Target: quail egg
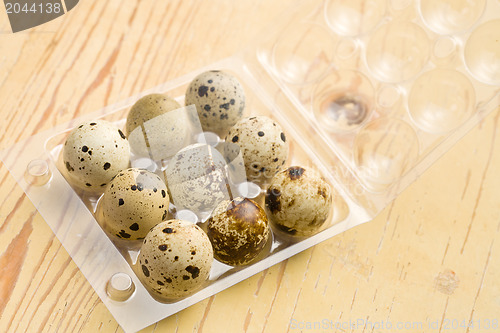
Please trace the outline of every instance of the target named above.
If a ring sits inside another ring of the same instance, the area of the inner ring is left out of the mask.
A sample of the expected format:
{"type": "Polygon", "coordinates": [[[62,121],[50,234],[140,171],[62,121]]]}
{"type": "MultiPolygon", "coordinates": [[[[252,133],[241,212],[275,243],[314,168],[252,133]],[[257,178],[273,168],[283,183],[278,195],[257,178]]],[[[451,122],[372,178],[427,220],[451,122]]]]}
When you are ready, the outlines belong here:
{"type": "Polygon", "coordinates": [[[325,222],[328,217],[332,204],[332,193],[329,184],[315,171],[296,166],[293,166],[276,174],[273,178],[269,186],[265,196],[265,209],[271,225],[282,231],[290,235],[299,236],[308,236],[318,231],[325,222]]]}
{"type": "Polygon", "coordinates": [[[246,198],[238,198],[230,201],[226,199],[217,206],[212,215],[208,220],[207,234],[213,246],[215,258],[223,263],[234,266],[246,264],[250,262],[260,254],[266,244],[269,234],[269,224],[264,210],[255,202],[246,198]]]}
{"type": "Polygon", "coordinates": [[[196,106],[201,124],[204,131],[208,131],[216,133],[220,135],[224,135],[230,127],[234,125],[242,117],[245,105],[245,95],[243,87],[237,79],[232,75],[226,72],[220,71],[207,71],[197,76],[190,84],[187,89],[185,99],[185,104],[188,105],[194,104],[196,106]]]}
{"type": "Polygon", "coordinates": [[[128,168],[130,157],[130,150],[128,141],[122,131],[109,122],[102,120],[97,120],[83,123],[71,131],[64,144],[63,149],[63,161],[68,181],[74,186],[81,189],[92,192],[102,192],[110,180],[121,170],[128,168]]]}
{"type": "Polygon", "coordinates": [[[184,110],[178,102],[168,96],[161,94],[151,94],[143,97],[136,102],[128,113],[126,124],[126,133],[130,143],[132,151],[139,156],[151,157],[152,159],[157,160],[168,158],[172,156],[185,145],[189,132],[189,123],[188,118],[184,110]]]}
{"type": "Polygon", "coordinates": [[[229,198],[227,187],[228,183],[225,170],[226,164],[224,158],[217,150],[210,146],[205,144],[193,144],[182,149],[171,159],[165,172],[167,182],[173,203],[177,210],[188,209],[198,214],[213,210],[218,203],[223,200],[229,198]]]}
{"type": "Polygon", "coordinates": [[[165,299],[172,299],[186,296],[202,286],[209,276],[213,259],[213,249],[207,236],[197,225],[181,220],[169,220],[159,224],[150,230],[143,242],[138,259],[139,276],[145,285],[159,297],[165,299]]]}
{"type": "Polygon", "coordinates": [[[230,129],[225,139],[226,143],[224,152],[227,158],[231,159],[235,154],[242,153],[248,180],[257,183],[264,183],[271,179],[283,166],[287,160],[289,148],[286,136],[280,125],[271,119],[265,116],[256,116],[247,118],[241,120],[230,129]]]}
{"type": "Polygon", "coordinates": [[[143,239],[151,228],[166,219],[169,205],[169,198],[166,185],[159,176],[149,171],[133,168],[122,171],[116,175],[108,185],[99,203],[103,226],[105,230],[119,238],[131,240],[143,239]]]}

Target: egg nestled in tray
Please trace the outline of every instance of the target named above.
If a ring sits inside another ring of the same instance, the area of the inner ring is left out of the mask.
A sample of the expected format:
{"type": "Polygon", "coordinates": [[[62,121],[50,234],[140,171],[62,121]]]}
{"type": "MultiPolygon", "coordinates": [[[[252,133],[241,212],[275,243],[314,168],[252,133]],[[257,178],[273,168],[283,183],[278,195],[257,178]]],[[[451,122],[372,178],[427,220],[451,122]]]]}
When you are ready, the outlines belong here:
{"type": "Polygon", "coordinates": [[[118,247],[138,249],[134,270],[146,289],[159,301],[168,302],[183,298],[199,290],[209,279],[214,259],[225,265],[236,267],[250,265],[268,256],[273,238],[272,226],[291,237],[309,235],[318,231],[330,212],[332,196],[329,185],[311,170],[300,167],[286,168],[290,148],[286,133],[277,121],[265,115],[244,116],[245,94],[239,81],[229,73],[218,71],[207,71],[195,77],[186,89],[185,108],[169,95],[154,93],[140,97],[129,110],[123,132],[107,121],[98,120],[81,124],[70,133],[63,148],[63,162],[67,169],[66,178],[75,187],[97,199],[95,214],[99,224],[118,247]],[[154,168],[137,168],[137,160],[149,159],[154,168]],[[242,190],[242,185],[258,188],[250,199],[242,190]],[[213,142],[206,141],[207,133],[214,133],[218,138],[213,142]],[[192,104],[197,112],[185,111],[192,104]],[[193,123],[198,125],[199,133],[191,128],[193,123]],[[183,219],[187,211],[191,218],[183,219]]]}

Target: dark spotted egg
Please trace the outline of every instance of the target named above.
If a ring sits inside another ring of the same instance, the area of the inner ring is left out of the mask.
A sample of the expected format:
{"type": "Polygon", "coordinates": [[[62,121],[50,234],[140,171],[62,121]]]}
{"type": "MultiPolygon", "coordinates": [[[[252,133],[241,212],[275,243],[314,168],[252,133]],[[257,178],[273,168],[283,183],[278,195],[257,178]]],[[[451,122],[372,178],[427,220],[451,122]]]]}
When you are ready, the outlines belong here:
{"type": "Polygon", "coordinates": [[[195,224],[181,220],[170,220],[161,223],[150,230],[143,242],[138,259],[138,274],[142,282],[158,297],[164,299],[173,299],[187,296],[202,286],[209,276],[213,259],[213,250],[207,235],[195,224]]]}
{"type": "Polygon", "coordinates": [[[225,139],[226,143],[224,150],[227,159],[232,159],[236,155],[241,153],[244,161],[246,173],[248,180],[257,183],[264,183],[269,181],[284,165],[288,157],[289,148],[286,136],[280,125],[273,120],[265,116],[254,116],[241,120],[230,129],[225,139]]]}
{"type": "Polygon", "coordinates": [[[186,106],[193,104],[196,106],[199,117],[203,130],[213,132],[223,136],[230,127],[234,125],[242,117],[245,105],[245,95],[243,87],[237,79],[232,75],[226,72],[220,71],[207,71],[195,77],[188,87],[186,92],[185,101],[186,106]]]}
{"type": "Polygon", "coordinates": [[[106,231],[115,236],[122,239],[132,240],[143,239],[150,229],[167,218],[169,203],[169,197],[166,186],[162,179],[157,175],[149,171],[133,168],[122,171],[109,183],[99,203],[103,227],[106,231]]]}
{"type": "Polygon", "coordinates": [[[128,141],[122,131],[109,122],[101,120],[84,122],[72,130],[67,138],[63,147],[63,160],[65,173],[69,182],[74,186],[81,189],[92,192],[102,192],[111,179],[121,170],[128,168],[130,157],[130,150],[128,141]]]}
{"type": "Polygon", "coordinates": [[[219,204],[208,221],[207,233],[214,250],[214,255],[216,259],[226,264],[234,266],[247,264],[257,257],[265,247],[269,234],[269,224],[264,210],[255,202],[249,199],[238,198],[231,201],[227,200],[219,204]]]}
{"type": "Polygon", "coordinates": [[[318,173],[311,169],[307,169],[297,166],[293,166],[276,174],[272,180],[265,195],[265,206],[266,212],[272,226],[290,235],[297,236],[308,236],[318,231],[323,225],[327,219],[332,205],[332,194],[330,186],[318,173]]]}

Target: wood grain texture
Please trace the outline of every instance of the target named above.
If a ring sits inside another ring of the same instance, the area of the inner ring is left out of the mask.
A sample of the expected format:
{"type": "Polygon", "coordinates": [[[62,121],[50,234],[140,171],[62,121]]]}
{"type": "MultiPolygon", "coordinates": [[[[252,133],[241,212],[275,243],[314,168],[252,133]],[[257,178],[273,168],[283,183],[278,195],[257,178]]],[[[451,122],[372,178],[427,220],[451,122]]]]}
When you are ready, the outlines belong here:
{"type": "MultiPolygon", "coordinates": [[[[371,222],[350,230],[297,255],[142,331],[147,332],[299,332],[299,325],[337,322],[339,326],[303,331],[376,332],[500,332],[500,194],[500,110],[496,110],[466,136],[371,222]],[[378,329],[366,322],[407,325],[401,329],[378,329]],[[452,320],[476,323],[474,327],[451,329],[452,320]],[[495,320],[499,327],[484,329],[488,322],[493,325],[495,320]],[[446,329],[445,319],[449,319],[450,329],[446,329]],[[362,321],[366,325],[348,326],[362,321]]],[[[246,47],[261,27],[294,2],[281,0],[207,1],[110,0],[106,1],[80,1],[78,6],[66,15],[27,32],[10,34],[5,12],[0,12],[0,149],[42,131],[209,64],[246,47]]],[[[115,332],[121,330],[47,225],[4,167],[0,166],[0,332],[115,332]]]]}

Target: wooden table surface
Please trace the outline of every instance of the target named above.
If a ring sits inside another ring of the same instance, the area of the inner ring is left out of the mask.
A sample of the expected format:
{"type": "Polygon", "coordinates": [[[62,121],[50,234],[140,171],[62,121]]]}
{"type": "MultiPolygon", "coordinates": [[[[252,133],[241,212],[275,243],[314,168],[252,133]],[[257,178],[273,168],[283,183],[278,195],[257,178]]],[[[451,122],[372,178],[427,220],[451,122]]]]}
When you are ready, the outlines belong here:
{"type": "MultiPolygon", "coordinates": [[[[371,222],[347,231],[147,328],[143,332],[280,332],[291,331],[388,332],[500,332],[500,136],[498,132],[500,112],[496,109],[371,222]]],[[[12,34],[4,11],[0,9],[0,149],[80,115],[88,113],[230,55],[248,45],[260,28],[294,1],[243,0],[181,1],[130,0],[82,1],[74,10],[53,21],[28,31],[12,34]]],[[[115,332],[121,329],[27,197],[2,164],[0,171],[0,332],[115,332]]]]}

